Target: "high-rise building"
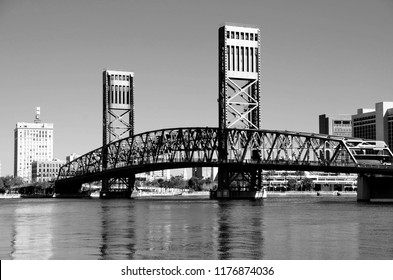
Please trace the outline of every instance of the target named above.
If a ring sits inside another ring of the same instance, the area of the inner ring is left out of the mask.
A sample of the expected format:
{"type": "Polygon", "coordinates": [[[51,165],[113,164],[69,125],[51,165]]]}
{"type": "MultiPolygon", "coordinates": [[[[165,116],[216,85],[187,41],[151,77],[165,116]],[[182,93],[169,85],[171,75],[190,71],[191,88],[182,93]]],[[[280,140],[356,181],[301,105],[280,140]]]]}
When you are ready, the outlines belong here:
{"type": "Polygon", "coordinates": [[[53,123],[42,123],[40,119],[40,108],[36,107],[36,115],[34,123],[30,123],[18,122],[14,131],[14,176],[22,177],[24,181],[29,182],[32,180],[32,163],[35,161],[45,161],[53,159],[53,134],[54,130],[53,123]]]}
{"type": "Polygon", "coordinates": [[[375,104],[375,109],[366,109],[364,108],[358,109],[357,114],[352,116],[352,127],[353,137],[374,140],[380,140],[384,141],[389,146],[390,150],[393,150],[393,102],[380,102],[375,104]]]}
{"type": "Polygon", "coordinates": [[[324,134],[340,136],[347,137],[352,137],[352,124],[351,115],[328,115],[324,114],[319,116],[319,133],[324,134]]]}
{"type": "Polygon", "coordinates": [[[56,179],[60,169],[63,164],[64,166],[64,161],[56,160],[52,160],[48,161],[34,161],[32,164],[32,182],[43,182],[52,181],[56,179]]]}

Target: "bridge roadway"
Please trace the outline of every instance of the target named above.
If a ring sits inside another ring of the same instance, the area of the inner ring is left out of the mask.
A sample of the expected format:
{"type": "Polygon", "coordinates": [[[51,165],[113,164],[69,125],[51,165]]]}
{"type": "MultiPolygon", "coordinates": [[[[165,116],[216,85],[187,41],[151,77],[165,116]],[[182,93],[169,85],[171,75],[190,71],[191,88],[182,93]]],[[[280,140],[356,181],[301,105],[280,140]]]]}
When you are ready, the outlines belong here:
{"type": "Polygon", "coordinates": [[[263,130],[229,129],[221,131],[217,128],[207,127],[187,127],[156,130],[142,133],[127,138],[121,139],[106,146],[93,150],[61,167],[56,183],[56,189],[62,192],[70,185],[96,181],[106,178],[125,178],[139,173],[157,170],[209,166],[217,167],[236,172],[245,172],[255,170],[293,170],[316,171],[343,173],[376,174],[393,176],[393,155],[384,142],[371,140],[367,141],[359,139],[316,134],[285,131],[263,130]]]}

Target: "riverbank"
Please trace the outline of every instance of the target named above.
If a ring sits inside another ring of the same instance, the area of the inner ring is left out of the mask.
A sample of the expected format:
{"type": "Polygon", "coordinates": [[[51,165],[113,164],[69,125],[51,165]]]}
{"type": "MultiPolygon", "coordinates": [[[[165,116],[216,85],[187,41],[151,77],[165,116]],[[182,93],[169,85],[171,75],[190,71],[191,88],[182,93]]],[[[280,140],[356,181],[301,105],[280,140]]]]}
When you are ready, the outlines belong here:
{"type": "MultiPolygon", "coordinates": [[[[211,196],[209,191],[183,192],[179,191],[153,192],[141,191],[134,191],[131,196],[131,198],[165,198],[169,197],[186,198],[199,198],[207,199],[211,196]]],[[[353,192],[325,191],[317,191],[305,192],[297,191],[277,192],[267,191],[267,198],[272,197],[316,197],[320,196],[324,197],[329,196],[349,196],[353,197],[357,196],[357,192],[353,192]]],[[[33,197],[23,197],[19,194],[0,194],[0,199],[6,199],[29,198],[35,198],[33,197]]],[[[91,198],[99,198],[99,192],[95,192],[91,194],[91,198]]],[[[50,198],[48,197],[39,197],[42,198],[50,198]]]]}
{"type": "Polygon", "coordinates": [[[274,197],[291,196],[295,197],[296,196],[300,197],[303,196],[307,197],[311,197],[316,196],[314,197],[321,196],[357,196],[357,192],[353,192],[347,191],[349,192],[341,191],[312,191],[308,192],[296,191],[278,192],[274,192],[268,191],[267,193],[267,197],[274,197]]]}

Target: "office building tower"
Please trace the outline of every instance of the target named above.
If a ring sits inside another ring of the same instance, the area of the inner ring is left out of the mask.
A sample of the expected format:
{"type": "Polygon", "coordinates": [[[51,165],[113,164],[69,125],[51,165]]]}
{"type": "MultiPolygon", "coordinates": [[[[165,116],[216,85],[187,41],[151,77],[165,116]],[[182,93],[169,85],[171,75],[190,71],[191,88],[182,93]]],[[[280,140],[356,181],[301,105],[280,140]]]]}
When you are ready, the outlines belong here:
{"type": "Polygon", "coordinates": [[[53,123],[43,123],[40,119],[40,108],[36,107],[36,115],[34,123],[27,123],[21,122],[17,123],[14,132],[14,176],[20,176],[24,181],[29,182],[32,180],[32,163],[35,161],[47,161],[53,159],[53,134],[54,130],[53,123]]]}
{"type": "Polygon", "coordinates": [[[218,99],[219,107],[219,128],[261,129],[260,79],[260,29],[252,26],[233,24],[226,24],[219,28],[219,95],[218,99]]]}
{"type": "Polygon", "coordinates": [[[372,140],[380,140],[384,141],[389,147],[391,151],[393,148],[393,102],[380,102],[375,104],[375,109],[366,109],[364,108],[358,109],[357,114],[352,116],[352,127],[353,137],[354,137],[372,140]]]}
{"type": "Polygon", "coordinates": [[[32,182],[43,182],[54,181],[57,177],[60,169],[63,164],[64,166],[65,162],[64,161],[56,160],[51,160],[49,161],[34,161],[32,164],[32,182]]]}
{"type": "Polygon", "coordinates": [[[324,114],[319,116],[319,133],[324,134],[339,136],[348,137],[352,137],[352,124],[351,115],[328,115],[324,114]]]}

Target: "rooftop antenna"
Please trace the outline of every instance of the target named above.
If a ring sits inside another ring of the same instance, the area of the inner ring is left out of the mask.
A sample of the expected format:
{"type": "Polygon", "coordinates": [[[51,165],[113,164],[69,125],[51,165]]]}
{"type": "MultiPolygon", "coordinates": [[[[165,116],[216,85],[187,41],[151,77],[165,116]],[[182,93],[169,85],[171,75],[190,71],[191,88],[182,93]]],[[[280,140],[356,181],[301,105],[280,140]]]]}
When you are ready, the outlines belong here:
{"type": "Polygon", "coordinates": [[[36,123],[40,123],[41,122],[40,117],[40,107],[36,107],[36,114],[34,122],[36,123]]]}

